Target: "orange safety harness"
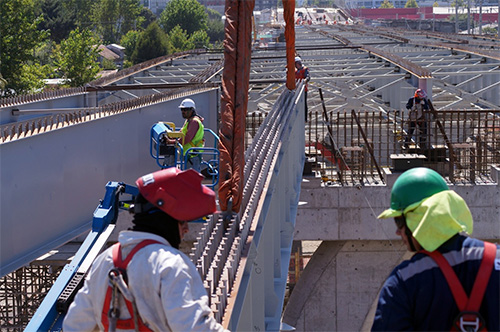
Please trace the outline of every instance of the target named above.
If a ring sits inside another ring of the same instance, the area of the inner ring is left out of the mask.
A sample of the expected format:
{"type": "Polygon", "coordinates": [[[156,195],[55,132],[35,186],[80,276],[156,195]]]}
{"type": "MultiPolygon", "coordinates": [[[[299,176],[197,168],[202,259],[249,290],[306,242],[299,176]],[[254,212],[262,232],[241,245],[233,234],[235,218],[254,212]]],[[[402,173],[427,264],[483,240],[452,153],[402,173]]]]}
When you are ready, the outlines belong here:
{"type": "Polygon", "coordinates": [[[458,308],[460,312],[454,321],[451,331],[487,331],[484,320],[480,314],[479,311],[490,276],[493,268],[494,260],[496,256],[496,245],[488,242],[484,242],[484,249],[482,261],[475,280],[470,297],[468,298],[459,279],[445,257],[437,250],[430,252],[423,250],[421,252],[430,256],[439,266],[450,288],[458,308]]]}
{"type": "MultiPolygon", "coordinates": [[[[138,331],[153,331],[145,325],[135,309],[135,304],[123,297],[131,318],[127,319],[120,319],[119,316],[120,316],[116,294],[119,290],[117,287],[110,284],[107,290],[102,312],[101,320],[106,331],[109,331],[110,324],[114,325],[112,321],[116,319],[116,324],[115,328],[122,329],[135,329],[138,331]],[[116,301],[112,301],[112,299],[116,299],[116,301]]],[[[126,269],[133,256],[142,248],[151,244],[161,243],[155,240],[143,240],[133,248],[124,261],[122,258],[120,242],[112,246],[112,254],[114,266],[115,268],[110,271],[110,273],[120,273],[124,278],[126,282],[126,269]]]]}

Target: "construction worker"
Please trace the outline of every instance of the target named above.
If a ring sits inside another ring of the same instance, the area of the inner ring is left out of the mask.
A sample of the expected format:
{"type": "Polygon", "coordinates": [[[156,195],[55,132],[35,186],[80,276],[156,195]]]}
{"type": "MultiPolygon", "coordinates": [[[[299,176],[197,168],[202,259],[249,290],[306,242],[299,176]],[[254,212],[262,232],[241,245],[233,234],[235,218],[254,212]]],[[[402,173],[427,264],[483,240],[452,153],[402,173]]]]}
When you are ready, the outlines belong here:
{"type": "Polygon", "coordinates": [[[427,168],[420,167],[408,170],[398,177],[391,191],[391,207],[378,216],[378,218],[395,218],[397,233],[410,251],[416,252],[411,259],[403,262],[394,269],[382,287],[372,329],[374,331],[448,331],[458,324],[458,330],[467,330],[475,325],[484,325],[488,331],[500,331],[500,246],[469,237],[466,233],[472,233],[473,227],[472,216],[465,201],[457,194],[449,189],[443,178],[436,172],[427,168]],[[455,275],[456,282],[449,284],[447,279],[452,280],[455,275]],[[469,316],[463,313],[470,310],[469,316]]]}
{"type": "Polygon", "coordinates": [[[308,67],[304,66],[303,66],[301,58],[297,55],[295,58],[295,76],[296,80],[305,80],[304,94],[305,110],[305,120],[307,123],[308,119],[308,114],[307,97],[308,87],[307,83],[310,79],[310,76],[308,67]]]}
{"type": "MultiPolygon", "coordinates": [[[[204,119],[196,113],[196,107],[195,102],[191,99],[187,98],[183,100],[179,106],[182,116],[185,120],[185,121],[181,130],[182,136],[179,141],[183,148],[184,158],[185,158],[189,148],[200,148],[204,146],[204,127],[203,123],[204,119]]],[[[187,157],[185,168],[191,168],[199,172],[201,168],[201,155],[194,153],[191,151],[187,157]]],[[[174,144],[178,141],[174,139],[167,139],[167,144],[174,144]]]]}
{"type": "Polygon", "coordinates": [[[214,212],[216,208],[215,193],[201,184],[202,176],[192,169],[181,171],[173,166],[141,177],[136,182],[139,192],[131,209],[134,215],[133,226],[129,230],[120,232],[117,243],[97,257],[86,279],[83,287],[77,294],[67,313],[63,325],[63,331],[123,330],[158,331],[224,331],[223,327],[212,317],[212,313],[208,305],[208,297],[197,269],[188,257],[177,249],[185,233],[189,230],[187,221],[198,219],[214,212]]]}
{"type": "Polygon", "coordinates": [[[427,96],[426,92],[422,89],[417,89],[413,97],[409,98],[406,107],[409,111],[409,125],[408,132],[407,136],[405,140],[405,145],[408,145],[418,125],[419,133],[415,136],[417,136],[416,142],[420,144],[422,148],[426,148],[427,138],[427,130],[429,118],[429,105],[427,100],[427,96]]]}

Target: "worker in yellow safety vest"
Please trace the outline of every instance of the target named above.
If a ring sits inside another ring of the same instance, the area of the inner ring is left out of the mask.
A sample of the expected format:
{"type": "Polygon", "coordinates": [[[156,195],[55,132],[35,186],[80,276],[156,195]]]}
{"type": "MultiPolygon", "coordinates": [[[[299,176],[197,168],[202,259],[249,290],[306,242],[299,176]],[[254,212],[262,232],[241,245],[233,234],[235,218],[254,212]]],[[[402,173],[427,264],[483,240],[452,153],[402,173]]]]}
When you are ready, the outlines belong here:
{"type": "MultiPolygon", "coordinates": [[[[188,149],[195,147],[200,148],[204,146],[204,132],[203,117],[202,117],[196,113],[196,107],[195,102],[191,99],[188,98],[183,100],[179,106],[182,116],[185,120],[183,127],[181,129],[182,137],[180,141],[185,155],[188,149]]],[[[200,171],[201,155],[191,153],[186,161],[186,168],[191,168],[199,172],[200,171]]]]}

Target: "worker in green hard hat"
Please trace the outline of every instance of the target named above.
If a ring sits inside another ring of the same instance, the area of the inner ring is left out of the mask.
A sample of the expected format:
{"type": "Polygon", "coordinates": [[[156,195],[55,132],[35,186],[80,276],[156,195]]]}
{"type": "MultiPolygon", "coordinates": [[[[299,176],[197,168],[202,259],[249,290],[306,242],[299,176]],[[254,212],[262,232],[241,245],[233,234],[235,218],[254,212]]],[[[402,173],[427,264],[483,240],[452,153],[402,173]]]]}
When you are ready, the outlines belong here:
{"type": "MultiPolygon", "coordinates": [[[[416,236],[423,242],[434,242],[440,239],[446,240],[453,235],[463,230],[472,233],[472,217],[464,201],[454,192],[449,190],[448,186],[443,178],[436,172],[427,168],[413,168],[403,173],[395,182],[391,192],[391,204],[390,209],[385,210],[378,218],[394,218],[398,227],[397,234],[403,236],[403,240],[407,245],[409,251],[416,251],[422,249],[422,247],[415,237],[416,236]],[[416,208],[422,203],[422,200],[429,198],[433,195],[447,191],[434,199],[439,199],[443,196],[448,196],[454,200],[455,204],[459,204],[462,210],[461,214],[465,213],[464,218],[454,222],[447,220],[447,227],[443,227],[444,221],[434,222],[428,218],[435,217],[428,214],[424,220],[420,214],[415,213],[416,208]],[[422,232],[428,233],[433,236],[428,238],[424,235],[422,238],[422,232]],[[408,220],[409,224],[405,226],[402,234],[403,226],[408,220]],[[421,227],[416,232],[417,224],[421,227]]],[[[431,250],[436,249],[437,243],[427,248],[431,250]]]]}
{"type": "Polygon", "coordinates": [[[472,216],[466,202],[456,193],[449,189],[444,179],[436,172],[428,168],[419,167],[408,170],[398,177],[392,188],[390,208],[381,213],[378,218],[394,218],[397,227],[396,234],[400,236],[410,251],[417,252],[411,259],[403,262],[395,268],[385,282],[381,290],[372,328],[373,331],[433,331],[466,330],[477,325],[476,331],[486,328],[491,331],[500,331],[499,307],[500,291],[500,246],[469,237],[473,230],[472,216]],[[470,295],[470,300],[455,294],[461,294],[459,288],[463,288],[461,293],[470,295]],[[448,283],[454,276],[456,283],[448,283]],[[478,285],[484,286],[481,293],[479,290],[478,285]]]}

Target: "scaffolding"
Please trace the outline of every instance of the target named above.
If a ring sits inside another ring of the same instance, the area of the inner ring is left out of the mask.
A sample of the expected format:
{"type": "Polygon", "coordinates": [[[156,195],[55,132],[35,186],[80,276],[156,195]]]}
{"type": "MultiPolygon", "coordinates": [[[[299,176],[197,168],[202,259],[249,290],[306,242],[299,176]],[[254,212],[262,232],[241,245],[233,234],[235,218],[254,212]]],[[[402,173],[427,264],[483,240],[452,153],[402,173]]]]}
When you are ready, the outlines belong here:
{"type": "Polygon", "coordinates": [[[500,122],[499,111],[465,110],[457,111],[442,111],[430,114],[425,124],[425,130],[416,130],[409,135],[409,119],[399,112],[346,111],[332,112],[325,118],[321,112],[312,112],[306,131],[306,154],[312,164],[311,169],[331,185],[347,185],[366,184],[383,181],[383,176],[379,170],[384,166],[398,171],[405,170],[398,167],[397,160],[406,159],[408,164],[425,166],[434,169],[454,183],[491,183],[491,165],[500,165],[500,122]]]}
{"type": "Polygon", "coordinates": [[[50,264],[33,264],[21,268],[0,278],[0,330],[5,332],[12,331],[22,331],[26,326],[33,315],[36,311],[62,270],[63,266],[59,266],[50,264]]]}

